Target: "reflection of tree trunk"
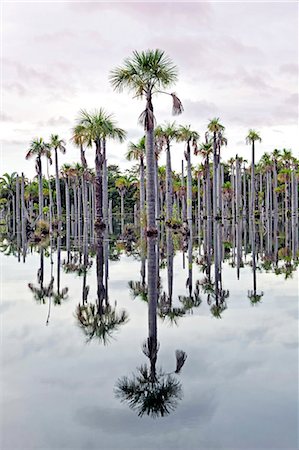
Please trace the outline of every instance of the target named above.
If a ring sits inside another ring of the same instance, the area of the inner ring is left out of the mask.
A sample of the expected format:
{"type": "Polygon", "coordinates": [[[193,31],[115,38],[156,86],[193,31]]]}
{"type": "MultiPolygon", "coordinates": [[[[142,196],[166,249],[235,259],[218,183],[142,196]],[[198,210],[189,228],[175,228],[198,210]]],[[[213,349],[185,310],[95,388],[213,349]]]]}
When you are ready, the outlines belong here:
{"type": "Polygon", "coordinates": [[[168,290],[168,300],[171,308],[172,301],[173,289],[173,242],[171,230],[167,229],[166,232],[166,243],[167,263],[167,270],[168,290]]]}
{"type": "Polygon", "coordinates": [[[190,299],[192,297],[193,283],[193,256],[192,252],[193,240],[193,233],[192,226],[189,231],[190,231],[188,242],[188,281],[189,295],[190,299]]]}
{"type": "Polygon", "coordinates": [[[83,306],[87,301],[88,291],[87,283],[86,285],[87,279],[88,259],[88,232],[87,225],[85,222],[83,232],[84,237],[83,240],[83,261],[84,269],[83,276],[82,297],[82,302],[83,306]]]}
{"type": "Polygon", "coordinates": [[[256,295],[256,287],[257,289],[256,282],[256,256],[255,237],[255,224],[253,220],[252,222],[252,239],[251,243],[252,251],[252,259],[253,277],[253,285],[254,295],[256,295]]]}
{"type": "Polygon", "coordinates": [[[61,238],[58,234],[57,241],[57,291],[58,297],[60,294],[60,281],[61,263],[61,238]]]}
{"type": "Polygon", "coordinates": [[[104,261],[103,240],[103,236],[101,231],[97,229],[96,238],[96,265],[97,287],[97,299],[98,313],[101,314],[103,313],[103,301],[105,297],[105,290],[103,281],[104,273],[104,261]]]}
{"type": "Polygon", "coordinates": [[[148,264],[147,268],[148,278],[148,317],[149,335],[149,339],[156,342],[157,338],[157,286],[158,281],[157,274],[157,266],[156,243],[156,238],[149,236],[147,244],[147,254],[148,264]]]}

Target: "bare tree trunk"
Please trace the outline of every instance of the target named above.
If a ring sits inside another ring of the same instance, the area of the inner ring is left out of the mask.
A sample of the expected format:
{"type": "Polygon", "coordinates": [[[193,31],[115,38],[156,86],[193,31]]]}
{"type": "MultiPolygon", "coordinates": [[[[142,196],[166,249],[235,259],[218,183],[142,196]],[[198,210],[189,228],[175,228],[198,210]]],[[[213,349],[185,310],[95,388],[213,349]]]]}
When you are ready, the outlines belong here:
{"type": "Polygon", "coordinates": [[[173,210],[173,191],[172,180],[171,161],[170,146],[169,142],[167,142],[166,155],[166,221],[169,221],[168,222],[172,220],[173,210]]]}
{"type": "Polygon", "coordinates": [[[189,230],[192,226],[192,185],[191,164],[191,154],[190,143],[188,140],[187,145],[187,218],[189,230]]]}
{"type": "Polygon", "coordinates": [[[155,182],[156,184],[155,175],[155,165],[154,142],[154,128],[146,130],[146,185],[147,207],[147,227],[149,231],[156,232],[156,222],[155,217],[156,213],[155,182]]]}
{"type": "Polygon", "coordinates": [[[58,155],[57,148],[54,149],[55,153],[55,174],[56,190],[57,210],[57,216],[59,224],[59,226],[58,230],[60,231],[62,217],[61,198],[60,185],[59,174],[58,159],[58,155]]]}

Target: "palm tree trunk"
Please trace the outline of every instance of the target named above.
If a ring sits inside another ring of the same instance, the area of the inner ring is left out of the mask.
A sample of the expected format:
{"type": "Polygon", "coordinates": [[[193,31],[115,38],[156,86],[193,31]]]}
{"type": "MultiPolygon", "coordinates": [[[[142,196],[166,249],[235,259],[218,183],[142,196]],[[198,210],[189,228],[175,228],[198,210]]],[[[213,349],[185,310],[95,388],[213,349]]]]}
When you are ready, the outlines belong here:
{"type": "Polygon", "coordinates": [[[140,214],[140,218],[141,228],[143,231],[144,227],[144,222],[145,202],[145,183],[144,166],[144,162],[143,155],[140,159],[140,214]]]}
{"type": "Polygon", "coordinates": [[[155,215],[156,211],[155,192],[155,182],[156,184],[155,175],[155,165],[154,142],[154,128],[150,128],[146,130],[146,186],[147,208],[147,227],[149,231],[156,232],[156,224],[155,215]]]}
{"type": "Polygon", "coordinates": [[[55,172],[56,190],[57,210],[57,217],[60,225],[59,226],[59,231],[60,229],[62,217],[61,202],[60,182],[59,177],[58,159],[58,155],[57,148],[54,149],[55,153],[55,172]]]}
{"type": "Polygon", "coordinates": [[[173,194],[172,179],[171,162],[170,145],[168,141],[167,143],[166,156],[166,221],[169,222],[172,220],[173,206],[173,194]]]}
{"type": "Polygon", "coordinates": [[[70,226],[70,218],[71,220],[70,213],[70,201],[69,186],[69,182],[67,177],[65,180],[65,192],[66,212],[66,243],[67,251],[71,250],[70,249],[70,231],[71,233],[70,226]]]}
{"type": "Polygon", "coordinates": [[[106,141],[107,140],[103,139],[103,216],[104,222],[107,227],[108,223],[108,172],[107,168],[106,149],[106,141]]]}
{"type": "Polygon", "coordinates": [[[156,213],[156,219],[159,219],[160,217],[160,210],[162,207],[162,205],[160,205],[159,198],[159,177],[158,164],[158,160],[156,154],[155,156],[155,164],[154,168],[155,172],[155,195],[156,213]]]}
{"type": "Polygon", "coordinates": [[[182,160],[182,164],[181,173],[182,173],[181,177],[182,195],[182,221],[185,222],[186,220],[186,209],[185,192],[185,183],[184,166],[184,160],[182,160]]]}
{"type": "Polygon", "coordinates": [[[121,232],[123,235],[124,231],[124,192],[122,189],[120,193],[121,201],[121,232]]]}
{"type": "Polygon", "coordinates": [[[103,227],[103,192],[102,175],[103,161],[103,157],[101,151],[101,141],[98,139],[96,142],[95,171],[96,171],[95,178],[95,206],[96,220],[95,224],[97,228],[99,227],[103,227]]]}
{"type": "Polygon", "coordinates": [[[191,154],[190,143],[188,140],[187,145],[187,218],[189,229],[191,228],[192,224],[192,185],[191,164],[191,154]]]}
{"type": "Polygon", "coordinates": [[[251,173],[251,215],[254,216],[255,210],[255,144],[253,140],[252,142],[252,154],[251,173]]]}
{"type": "Polygon", "coordinates": [[[40,156],[38,156],[36,160],[36,166],[38,175],[39,193],[39,220],[43,220],[43,192],[42,173],[42,165],[40,156]]]}

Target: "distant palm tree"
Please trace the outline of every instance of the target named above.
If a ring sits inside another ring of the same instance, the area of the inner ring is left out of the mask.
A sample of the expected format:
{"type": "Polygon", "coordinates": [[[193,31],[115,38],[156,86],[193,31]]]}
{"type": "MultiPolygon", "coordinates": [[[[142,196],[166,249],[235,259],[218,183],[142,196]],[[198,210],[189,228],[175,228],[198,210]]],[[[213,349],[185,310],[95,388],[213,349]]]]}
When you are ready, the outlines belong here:
{"type": "Polygon", "coordinates": [[[129,141],[128,150],[126,154],[126,159],[130,161],[135,160],[139,161],[140,167],[140,216],[144,214],[145,208],[145,186],[144,163],[144,159],[146,155],[146,151],[145,136],[144,136],[138,141],[137,145],[129,141]]]}
{"type": "Polygon", "coordinates": [[[36,138],[31,141],[30,146],[25,158],[28,159],[35,157],[36,159],[36,163],[35,168],[38,176],[39,190],[39,218],[43,220],[43,191],[42,176],[43,178],[42,171],[42,166],[41,157],[46,156],[52,164],[50,145],[44,142],[43,138],[36,138]]]}
{"type": "Polygon", "coordinates": [[[87,134],[86,133],[86,129],[83,125],[79,124],[77,124],[72,130],[72,135],[71,140],[76,146],[80,148],[80,155],[81,163],[85,170],[86,168],[87,170],[87,161],[85,155],[85,151],[87,146],[91,146],[91,144],[88,140],[87,134]]]}
{"type": "Polygon", "coordinates": [[[219,118],[213,118],[209,123],[207,127],[210,134],[211,132],[211,139],[213,143],[213,215],[215,219],[218,213],[218,207],[219,187],[217,182],[219,175],[220,151],[221,145],[226,144],[227,142],[223,135],[225,128],[219,121],[219,118]]]}
{"type": "Polygon", "coordinates": [[[54,150],[55,160],[55,173],[56,189],[57,211],[57,216],[59,221],[63,220],[62,219],[61,195],[60,186],[59,176],[58,155],[58,149],[63,155],[66,151],[65,145],[66,145],[64,140],[60,139],[58,135],[51,134],[50,138],[50,148],[54,150]]]}
{"type": "Polygon", "coordinates": [[[261,142],[261,138],[258,132],[252,129],[250,129],[246,138],[246,142],[247,144],[251,144],[252,148],[252,152],[251,173],[251,215],[254,215],[255,209],[255,141],[261,142]]]}
{"type": "Polygon", "coordinates": [[[199,136],[198,132],[192,130],[190,125],[187,126],[180,126],[178,130],[178,134],[177,139],[180,142],[185,142],[187,146],[186,148],[185,157],[187,161],[187,220],[190,228],[192,221],[192,182],[191,159],[191,145],[196,152],[199,136]]]}
{"type": "MultiPolygon", "coordinates": [[[[125,60],[123,67],[118,67],[111,72],[110,79],[111,83],[115,90],[121,91],[128,89],[134,92],[135,97],[146,98],[146,108],[139,118],[139,122],[143,125],[146,135],[146,162],[147,206],[147,225],[149,233],[155,233],[156,229],[155,214],[156,207],[155,202],[155,162],[154,139],[154,129],[155,125],[154,110],[152,101],[155,94],[162,93],[160,89],[164,89],[177,82],[177,69],[169,57],[165,55],[164,51],[158,49],[139,52],[134,50],[132,57],[125,60]]],[[[180,101],[172,92],[173,106],[173,113],[177,114],[181,113],[183,109],[180,101]]]]}
{"type": "Polygon", "coordinates": [[[167,122],[165,125],[157,127],[155,131],[155,136],[160,142],[161,148],[166,147],[166,219],[168,222],[172,220],[173,202],[173,185],[172,178],[171,159],[170,146],[172,141],[178,137],[178,130],[175,122],[171,123],[167,122]]]}

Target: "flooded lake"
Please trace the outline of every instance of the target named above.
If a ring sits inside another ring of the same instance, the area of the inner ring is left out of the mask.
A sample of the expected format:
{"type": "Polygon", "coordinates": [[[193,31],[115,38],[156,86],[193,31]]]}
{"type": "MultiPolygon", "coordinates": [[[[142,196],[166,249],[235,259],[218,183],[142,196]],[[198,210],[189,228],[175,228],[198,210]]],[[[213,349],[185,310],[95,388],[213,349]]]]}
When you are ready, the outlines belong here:
{"type": "Polygon", "coordinates": [[[245,223],[216,231],[218,238],[208,246],[209,234],[205,228],[199,241],[197,234],[182,236],[162,229],[154,241],[158,285],[157,320],[154,342],[149,339],[153,316],[147,301],[148,271],[146,257],[146,242],[129,230],[126,236],[104,235],[100,243],[96,240],[55,238],[43,243],[22,245],[21,238],[12,240],[3,235],[1,246],[2,299],[1,306],[1,402],[1,449],[140,449],[297,449],[298,414],[298,240],[283,230],[269,230],[259,227],[253,232],[245,223]],[[218,267],[215,271],[215,244],[219,258],[218,267]]]}

